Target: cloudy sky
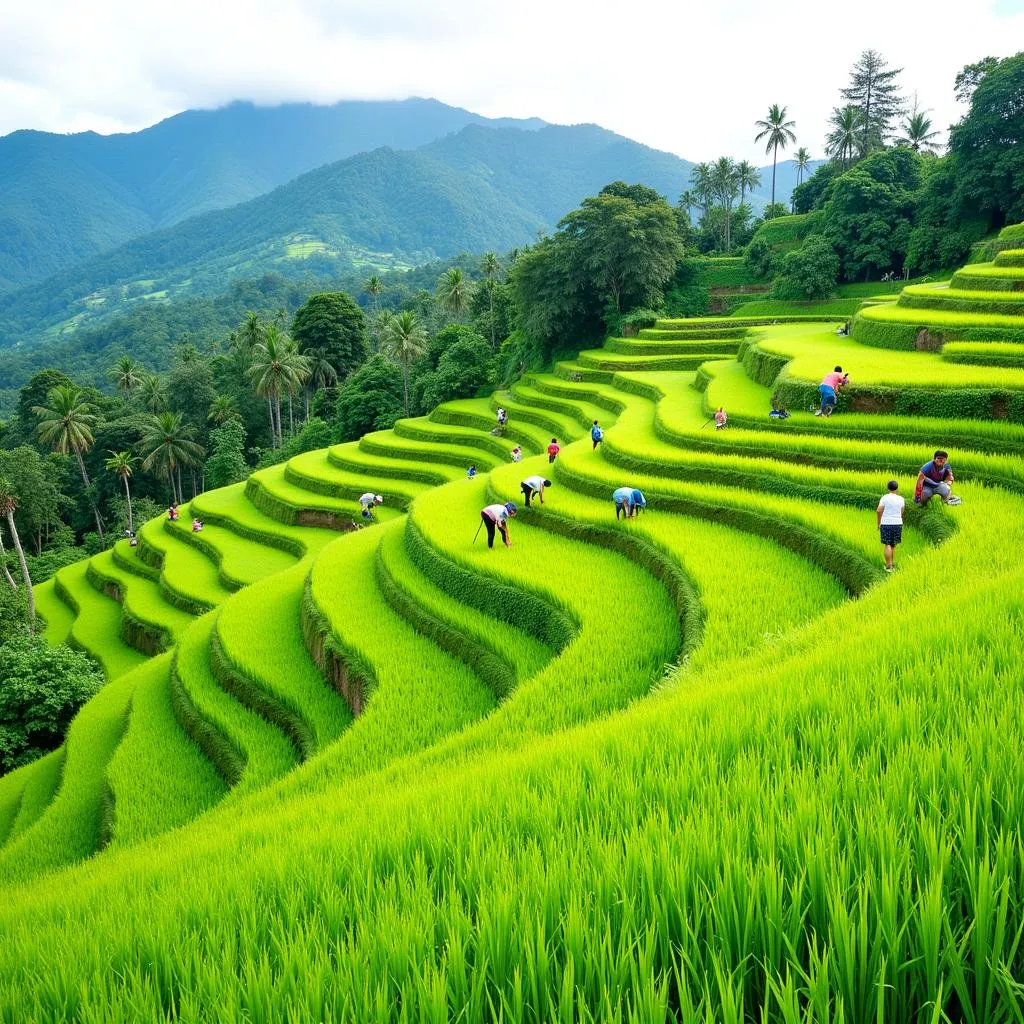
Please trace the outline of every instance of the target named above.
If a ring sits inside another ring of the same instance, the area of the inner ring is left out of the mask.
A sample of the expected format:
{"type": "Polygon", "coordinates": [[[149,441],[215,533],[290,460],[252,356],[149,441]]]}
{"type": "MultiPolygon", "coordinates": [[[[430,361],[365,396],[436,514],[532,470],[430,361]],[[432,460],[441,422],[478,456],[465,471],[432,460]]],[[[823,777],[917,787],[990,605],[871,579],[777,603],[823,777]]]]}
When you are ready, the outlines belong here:
{"type": "Polygon", "coordinates": [[[265,102],[430,96],[492,116],[538,116],[557,123],[593,122],[689,159],[708,159],[724,153],[765,163],[763,149],[752,142],[753,124],[773,102],[787,105],[800,142],[820,157],[825,120],[860,50],[873,46],[896,67],[904,67],[903,84],[944,128],[961,114],[951,95],[954,76],[963,65],[987,55],[1006,56],[1024,47],[1024,0],[860,0],[842,5],[813,0],[725,0],[715,3],[590,0],[447,0],[439,5],[422,0],[95,0],[0,0],[0,135],[22,127],[61,132],[137,130],[185,108],[217,106],[236,98],[265,102]]]}

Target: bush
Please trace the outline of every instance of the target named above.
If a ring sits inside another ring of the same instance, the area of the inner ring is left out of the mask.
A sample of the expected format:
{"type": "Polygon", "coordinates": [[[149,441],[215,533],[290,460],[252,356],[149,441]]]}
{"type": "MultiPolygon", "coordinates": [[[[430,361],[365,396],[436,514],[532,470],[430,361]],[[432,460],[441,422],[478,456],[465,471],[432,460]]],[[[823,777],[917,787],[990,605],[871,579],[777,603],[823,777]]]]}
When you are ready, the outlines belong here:
{"type": "Polygon", "coordinates": [[[649,309],[640,308],[631,311],[620,318],[620,329],[624,337],[630,337],[635,335],[641,330],[654,327],[660,317],[659,313],[649,309]]]}
{"type": "Polygon", "coordinates": [[[801,247],[786,254],[782,263],[782,274],[775,282],[772,293],[775,298],[807,301],[827,298],[835,288],[839,272],[839,258],[826,239],[820,235],[809,235],[801,247]]]}
{"type": "Polygon", "coordinates": [[[0,775],[27,763],[60,745],[72,719],[80,707],[104,685],[104,676],[89,657],[64,645],[51,648],[44,639],[21,633],[7,638],[0,648],[0,775]]]}
{"type": "Polygon", "coordinates": [[[210,445],[212,452],[204,466],[205,485],[207,489],[213,489],[241,481],[248,475],[249,468],[244,458],[245,431],[241,422],[237,420],[230,420],[210,433],[210,445]]]}
{"type": "Polygon", "coordinates": [[[381,355],[374,355],[348,379],[338,393],[335,432],[341,441],[355,440],[371,430],[389,428],[403,412],[403,389],[402,374],[400,368],[381,355]]]}
{"type": "Polygon", "coordinates": [[[776,271],[776,254],[771,244],[764,235],[756,234],[747,247],[744,256],[745,265],[752,276],[756,278],[765,279],[773,277],[776,271]]]}

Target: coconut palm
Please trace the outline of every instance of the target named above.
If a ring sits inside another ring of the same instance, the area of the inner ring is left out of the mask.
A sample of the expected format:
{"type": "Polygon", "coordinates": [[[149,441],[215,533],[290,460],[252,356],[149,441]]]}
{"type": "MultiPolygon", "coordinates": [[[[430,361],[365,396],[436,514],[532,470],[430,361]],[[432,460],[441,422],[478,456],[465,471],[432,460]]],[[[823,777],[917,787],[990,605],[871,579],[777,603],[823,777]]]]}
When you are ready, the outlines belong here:
{"type": "Polygon", "coordinates": [[[129,356],[125,355],[120,358],[110,372],[115,382],[117,389],[123,393],[126,398],[130,398],[133,393],[141,387],[144,379],[144,371],[141,365],[129,356]]]}
{"type": "Polygon", "coordinates": [[[733,206],[739,191],[739,173],[737,165],[731,158],[723,156],[711,166],[710,185],[712,193],[718,200],[723,210],[725,227],[724,240],[725,251],[729,252],[731,248],[731,218],[733,206]]]}
{"type": "Polygon", "coordinates": [[[706,218],[709,212],[712,198],[711,179],[711,166],[706,162],[700,162],[691,169],[690,184],[696,206],[701,210],[702,218],[706,218]]]}
{"type": "Polygon", "coordinates": [[[273,445],[278,448],[283,442],[281,424],[280,405],[282,393],[291,395],[301,384],[308,372],[308,361],[291,343],[291,339],[273,323],[265,326],[262,340],[255,345],[252,352],[252,362],[246,373],[257,394],[268,399],[273,445]]]}
{"type": "Polygon", "coordinates": [[[234,398],[230,396],[216,396],[211,405],[207,417],[208,421],[219,427],[232,420],[241,420],[234,398]]]}
{"type": "Polygon", "coordinates": [[[491,330],[491,337],[492,351],[496,346],[493,294],[495,279],[502,269],[496,253],[489,251],[484,254],[481,264],[481,270],[487,282],[489,298],[489,314],[491,330]]]}
{"type": "Polygon", "coordinates": [[[365,293],[369,295],[371,299],[372,312],[375,317],[377,310],[377,299],[383,288],[379,275],[373,274],[367,280],[364,286],[365,293]]]}
{"type": "MultiPolygon", "coordinates": [[[[35,604],[33,588],[27,562],[14,519],[14,513],[18,504],[18,499],[6,478],[0,477],[0,515],[5,521],[17,554],[26,591],[29,626],[30,633],[35,631],[35,604]]],[[[7,576],[10,581],[10,576],[8,572],[7,576]]]]}
{"type": "Polygon", "coordinates": [[[401,361],[403,372],[404,396],[404,406],[406,418],[410,415],[408,380],[408,369],[410,360],[423,354],[426,343],[426,332],[412,312],[403,312],[391,318],[382,337],[382,347],[384,351],[401,361]]]}
{"type": "Polygon", "coordinates": [[[257,313],[249,311],[239,326],[236,332],[237,343],[247,352],[251,352],[254,347],[263,340],[264,331],[267,325],[257,313]]]}
{"type": "Polygon", "coordinates": [[[152,471],[169,482],[173,500],[177,502],[183,501],[181,470],[183,466],[187,468],[197,465],[204,454],[202,447],[193,440],[191,427],[185,424],[181,413],[166,411],[151,415],[144,426],[140,446],[143,456],[142,469],[147,472],[152,471]]]}
{"type": "Polygon", "coordinates": [[[795,166],[798,176],[798,185],[802,184],[804,176],[809,168],[811,159],[808,150],[804,147],[800,147],[796,152],[794,160],[795,166]]]}
{"type": "Polygon", "coordinates": [[[774,104],[770,107],[766,119],[755,121],[755,126],[760,130],[753,141],[760,142],[767,139],[766,152],[773,155],[772,195],[771,201],[773,207],[775,204],[775,194],[777,153],[780,148],[785,150],[788,145],[796,142],[796,137],[794,132],[795,122],[786,120],[787,114],[787,108],[774,104]]]}
{"type": "Polygon", "coordinates": [[[143,406],[149,413],[157,413],[163,411],[166,407],[167,398],[164,384],[161,378],[155,374],[150,374],[143,378],[140,390],[140,394],[143,406]]]}
{"type": "Polygon", "coordinates": [[[928,112],[915,110],[909,114],[902,127],[903,135],[895,139],[896,146],[906,146],[920,153],[936,153],[940,146],[933,141],[939,136],[939,132],[932,129],[932,121],[926,116],[928,112]]]}
{"type": "Polygon", "coordinates": [[[834,108],[828,122],[830,130],[826,138],[825,152],[839,163],[842,171],[851,165],[860,144],[863,115],[859,107],[851,104],[841,108],[834,108]]]}
{"type": "Polygon", "coordinates": [[[467,307],[472,293],[472,284],[465,276],[460,268],[452,267],[440,276],[438,283],[438,293],[442,306],[450,311],[458,322],[467,307]]]}
{"type": "Polygon", "coordinates": [[[328,351],[323,347],[310,348],[304,353],[309,365],[309,374],[305,391],[306,399],[306,419],[309,415],[309,400],[310,392],[315,393],[320,390],[333,387],[337,384],[338,378],[337,370],[331,361],[328,351]]]}
{"type": "Polygon", "coordinates": [[[133,514],[129,481],[133,473],[135,458],[130,452],[126,451],[117,452],[109,450],[110,457],[105,461],[105,469],[117,475],[122,479],[126,495],[128,518],[128,530],[134,533],[133,514]]]}
{"type": "MultiPolygon", "coordinates": [[[[93,430],[99,422],[99,416],[95,407],[87,401],[81,389],[73,384],[55,386],[47,395],[48,406],[33,406],[33,412],[39,420],[37,428],[40,439],[61,454],[74,454],[88,497],[90,481],[84,462],[84,455],[90,451],[94,443],[93,430]]],[[[103,539],[102,521],[98,509],[90,497],[89,501],[93,511],[99,535],[103,539]]]]}
{"type": "Polygon", "coordinates": [[[742,160],[736,167],[737,183],[739,187],[739,201],[741,206],[743,205],[746,193],[760,186],[761,182],[760,175],[757,169],[746,160],[742,160]]]}
{"type": "Polygon", "coordinates": [[[308,358],[301,354],[297,342],[290,335],[285,335],[285,348],[290,361],[292,361],[295,374],[295,381],[287,383],[286,390],[288,404],[290,435],[294,435],[293,398],[300,386],[307,397],[305,411],[308,419],[308,392],[305,386],[310,376],[310,368],[308,358]]]}

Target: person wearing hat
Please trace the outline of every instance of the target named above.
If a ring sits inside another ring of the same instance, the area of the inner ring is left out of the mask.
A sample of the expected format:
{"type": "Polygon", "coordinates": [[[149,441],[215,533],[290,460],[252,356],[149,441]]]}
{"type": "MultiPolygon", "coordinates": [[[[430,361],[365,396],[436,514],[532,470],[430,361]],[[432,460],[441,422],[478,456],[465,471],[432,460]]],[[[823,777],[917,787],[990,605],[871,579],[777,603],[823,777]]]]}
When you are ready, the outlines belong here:
{"type": "Polygon", "coordinates": [[[383,503],[383,496],[367,492],[362,495],[359,499],[359,503],[362,509],[362,517],[367,520],[373,519],[371,509],[383,503]]]}
{"type": "Polygon", "coordinates": [[[533,475],[523,480],[521,484],[521,489],[524,496],[525,505],[529,508],[531,499],[534,495],[538,496],[541,504],[544,505],[544,489],[552,485],[551,481],[538,475],[533,475]]]}
{"type": "Polygon", "coordinates": [[[508,548],[512,547],[508,530],[507,521],[509,517],[515,517],[517,513],[517,506],[511,502],[503,504],[493,504],[486,507],[481,511],[481,520],[487,531],[488,547],[493,549],[496,529],[501,532],[504,544],[508,548]]]}
{"type": "Polygon", "coordinates": [[[634,488],[622,487],[613,491],[613,499],[615,506],[617,521],[620,517],[620,514],[624,514],[625,518],[633,518],[638,510],[646,508],[646,501],[641,491],[634,488]]]}

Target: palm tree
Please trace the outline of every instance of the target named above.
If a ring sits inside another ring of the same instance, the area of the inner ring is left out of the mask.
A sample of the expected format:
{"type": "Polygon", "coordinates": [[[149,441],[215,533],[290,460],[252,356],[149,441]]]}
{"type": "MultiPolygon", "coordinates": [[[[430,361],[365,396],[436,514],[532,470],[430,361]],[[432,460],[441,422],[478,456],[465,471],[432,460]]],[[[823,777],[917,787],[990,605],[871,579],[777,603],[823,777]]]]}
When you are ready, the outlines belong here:
{"type": "Polygon", "coordinates": [[[117,389],[123,393],[126,398],[130,398],[133,392],[142,386],[144,375],[143,367],[129,356],[125,355],[120,358],[110,372],[115,382],[117,389]]]}
{"type": "Polygon", "coordinates": [[[501,272],[501,266],[497,256],[493,251],[489,251],[484,254],[481,264],[481,270],[486,280],[489,298],[489,314],[491,330],[491,338],[492,350],[496,348],[493,295],[496,276],[501,272]]]}
{"type": "Polygon", "coordinates": [[[915,106],[902,125],[903,135],[895,139],[895,145],[908,147],[919,153],[936,153],[940,146],[933,141],[939,136],[939,132],[932,129],[932,120],[926,116],[929,111],[918,111],[915,101],[915,106]]]}
{"type": "Polygon", "coordinates": [[[143,407],[151,413],[157,413],[163,411],[166,407],[166,391],[162,380],[157,374],[149,374],[142,380],[140,391],[143,407]]]}
{"type": "Polygon", "coordinates": [[[753,141],[758,142],[767,139],[766,153],[773,153],[772,197],[770,202],[775,206],[775,192],[777,155],[779,148],[786,149],[789,144],[796,142],[796,137],[794,132],[795,122],[786,120],[787,108],[774,103],[769,109],[766,119],[755,122],[755,126],[760,130],[753,141]]]}
{"type": "Polygon", "coordinates": [[[314,394],[319,390],[333,387],[337,384],[338,378],[337,371],[330,359],[328,351],[321,347],[309,349],[304,353],[309,365],[309,374],[305,391],[306,397],[306,420],[309,416],[309,395],[311,390],[314,394]]]}
{"type": "Polygon", "coordinates": [[[280,411],[280,402],[283,391],[290,395],[301,384],[308,372],[308,360],[290,343],[291,339],[273,323],[265,326],[262,340],[253,347],[252,363],[246,372],[257,394],[268,399],[272,432],[272,443],[278,448],[283,442],[280,411]]]}
{"type": "Polygon", "coordinates": [[[760,175],[757,169],[746,160],[742,160],[736,167],[737,181],[739,188],[739,195],[740,205],[743,205],[747,191],[751,191],[760,186],[761,182],[760,175]]]}
{"type": "Polygon", "coordinates": [[[144,426],[140,446],[144,455],[142,465],[144,471],[154,471],[170,483],[173,501],[182,502],[181,468],[197,465],[203,454],[203,448],[193,440],[191,428],[183,423],[182,413],[166,411],[152,415],[144,426]]]}
{"type": "Polygon", "coordinates": [[[109,450],[110,457],[105,461],[105,469],[114,473],[122,479],[126,493],[128,517],[128,531],[134,532],[132,503],[129,485],[129,480],[133,473],[135,458],[130,452],[126,451],[117,452],[109,450]]]}
{"type": "Polygon", "coordinates": [[[241,419],[234,398],[230,396],[216,396],[210,407],[207,418],[209,422],[213,423],[217,426],[221,426],[230,420],[241,419]]]}
{"type": "Polygon", "coordinates": [[[400,360],[403,368],[404,398],[405,417],[410,416],[408,382],[408,368],[410,360],[422,354],[425,350],[426,336],[424,329],[412,312],[402,312],[391,319],[382,338],[382,346],[387,353],[400,360]]]}
{"type": "Polygon", "coordinates": [[[73,384],[55,386],[47,395],[48,406],[35,406],[32,411],[40,421],[37,428],[40,439],[61,454],[74,454],[95,519],[99,536],[103,538],[102,521],[97,507],[89,495],[90,480],[82,457],[90,451],[94,443],[93,430],[99,422],[99,416],[94,406],[86,400],[81,389],[73,384]]]}
{"type": "Polygon", "coordinates": [[[264,331],[267,325],[258,314],[249,310],[235,333],[238,343],[247,352],[251,352],[254,347],[263,340],[264,331]]]}
{"type": "Polygon", "coordinates": [[[305,409],[308,420],[308,392],[305,387],[310,375],[309,359],[301,354],[297,343],[294,338],[285,334],[285,348],[289,358],[293,365],[295,378],[293,382],[287,382],[286,389],[289,415],[290,435],[294,435],[293,397],[301,385],[306,396],[307,396],[305,409]]]}
{"type": "Polygon", "coordinates": [[[804,147],[800,147],[796,152],[794,160],[798,176],[798,185],[802,184],[804,176],[809,167],[811,159],[808,150],[804,147]]]}
{"type": "Polygon", "coordinates": [[[377,298],[383,289],[381,281],[378,275],[372,274],[367,280],[364,286],[364,290],[371,298],[372,313],[375,317],[377,310],[377,298]]]}
{"type": "MultiPolygon", "coordinates": [[[[26,591],[30,634],[35,632],[35,606],[34,593],[26,559],[14,519],[14,512],[18,504],[18,500],[9,483],[5,478],[0,477],[0,515],[5,519],[11,538],[16,550],[26,591]]],[[[7,576],[10,581],[9,572],[7,576]]]]}
{"type": "Polygon", "coordinates": [[[725,231],[724,238],[725,252],[729,252],[731,248],[731,217],[733,206],[739,190],[739,175],[737,166],[731,158],[724,156],[717,160],[711,168],[710,185],[713,194],[720,202],[725,218],[725,231]]]}
{"type": "Polygon", "coordinates": [[[711,166],[706,162],[700,162],[691,169],[690,183],[696,206],[701,210],[702,218],[706,218],[710,209],[712,196],[711,181],[711,166]]]}
{"type": "Polygon", "coordinates": [[[853,161],[854,155],[860,144],[863,115],[860,108],[854,105],[848,105],[841,108],[834,108],[828,122],[830,130],[826,138],[825,153],[839,162],[841,170],[845,170],[853,161]]]}
{"type": "Polygon", "coordinates": [[[465,276],[460,268],[452,267],[440,276],[438,283],[438,292],[442,306],[452,312],[456,320],[460,320],[462,315],[467,307],[472,291],[472,284],[465,276]]]}

